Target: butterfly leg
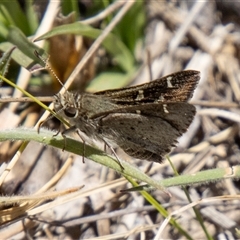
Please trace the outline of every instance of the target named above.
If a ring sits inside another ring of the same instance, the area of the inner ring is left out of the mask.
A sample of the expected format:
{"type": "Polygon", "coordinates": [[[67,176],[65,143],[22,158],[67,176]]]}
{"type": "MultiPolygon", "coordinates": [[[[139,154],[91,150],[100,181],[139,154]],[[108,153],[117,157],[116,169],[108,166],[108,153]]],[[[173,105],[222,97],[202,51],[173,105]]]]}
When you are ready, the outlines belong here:
{"type": "Polygon", "coordinates": [[[64,139],[64,146],[62,150],[63,151],[65,150],[66,142],[66,134],[73,132],[76,132],[81,139],[83,143],[83,151],[82,162],[85,163],[85,141],[81,135],[80,132],[76,126],[74,126],[76,125],[72,126],[69,128],[65,130],[61,133],[64,139]]]}
{"type": "MultiPolygon", "coordinates": [[[[61,134],[64,139],[64,145],[62,151],[64,151],[66,146],[66,136],[68,133],[75,132],[77,128],[76,126],[71,126],[71,127],[61,132],[61,134]]],[[[57,135],[59,132],[58,130],[58,132],[57,135]]]]}
{"type": "Polygon", "coordinates": [[[82,137],[79,130],[77,128],[77,133],[78,135],[81,139],[83,143],[83,151],[82,162],[85,163],[85,141],[82,137]]]}
{"type": "MultiPolygon", "coordinates": [[[[103,139],[103,141],[106,147],[107,145],[108,147],[116,158],[117,162],[121,168],[123,171],[124,169],[124,168],[122,164],[121,165],[121,161],[115,151],[111,145],[109,145],[107,141],[103,139]]],[[[105,148],[104,150],[106,150],[105,148]]]]}

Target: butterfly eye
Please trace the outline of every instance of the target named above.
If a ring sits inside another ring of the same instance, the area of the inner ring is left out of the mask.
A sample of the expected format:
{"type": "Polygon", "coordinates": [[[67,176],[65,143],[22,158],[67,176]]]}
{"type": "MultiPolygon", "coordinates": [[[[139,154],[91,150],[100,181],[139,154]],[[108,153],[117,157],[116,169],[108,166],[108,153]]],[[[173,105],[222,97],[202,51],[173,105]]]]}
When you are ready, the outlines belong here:
{"type": "Polygon", "coordinates": [[[77,112],[76,109],[77,108],[69,107],[68,108],[64,110],[64,112],[67,117],[71,117],[71,118],[75,117],[77,112]]]}

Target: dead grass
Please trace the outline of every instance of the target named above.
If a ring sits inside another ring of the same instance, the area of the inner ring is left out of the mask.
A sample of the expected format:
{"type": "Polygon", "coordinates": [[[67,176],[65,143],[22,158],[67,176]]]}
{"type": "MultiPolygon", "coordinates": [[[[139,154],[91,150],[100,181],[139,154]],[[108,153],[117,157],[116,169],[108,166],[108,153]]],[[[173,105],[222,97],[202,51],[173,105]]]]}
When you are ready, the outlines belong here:
{"type": "MultiPolygon", "coordinates": [[[[8,161],[16,152],[21,143],[3,142],[0,150],[2,164],[1,177],[3,181],[1,191],[3,195],[9,197],[1,199],[1,226],[0,235],[2,239],[18,239],[26,237],[34,238],[65,239],[179,239],[190,238],[194,239],[219,238],[224,235],[234,239],[238,238],[236,231],[240,223],[239,194],[239,182],[228,179],[218,182],[209,182],[205,185],[187,187],[188,193],[197,206],[200,217],[197,219],[182,189],[178,187],[168,189],[171,197],[162,191],[151,192],[152,196],[166,208],[169,214],[173,213],[176,220],[186,233],[184,234],[170,223],[165,225],[165,218],[137,192],[122,194],[120,190],[132,187],[126,180],[113,171],[86,159],[84,165],[80,156],[73,157],[64,152],[30,142],[12,168],[8,161]],[[78,189],[83,185],[84,189],[78,189]]],[[[240,143],[239,129],[240,115],[239,109],[240,91],[240,72],[239,68],[240,50],[239,16],[240,2],[213,2],[203,1],[174,3],[170,4],[163,1],[150,1],[145,6],[148,18],[145,33],[145,46],[135,54],[143,61],[136,74],[134,84],[146,82],[149,78],[147,59],[147,51],[149,52],[153,79],[167,74],[185,69],[199,70],[201,74],[200,82],[191,101],[197,106],[197,114],[187,133],[180,138],[178,146],[170,156],[178,172],[182,174],[193,173],[208,169],[226,168],[239,165],[240,153],[239,149],[240,143]]],[[[0,129],[15,127],[24,120],[24,126],[32,126],[39,117],[39,109],[28,108],[19,114],[10,106],[0,113],[0,129]]],[[[149,170],[148,161],[135,161],[119,152],[119,156],[130,161],[144,171],[148,168],[148,175],[157,180],[173,177],[173,171],[167,161],[162,164],[154,163],[149,170]]]]}

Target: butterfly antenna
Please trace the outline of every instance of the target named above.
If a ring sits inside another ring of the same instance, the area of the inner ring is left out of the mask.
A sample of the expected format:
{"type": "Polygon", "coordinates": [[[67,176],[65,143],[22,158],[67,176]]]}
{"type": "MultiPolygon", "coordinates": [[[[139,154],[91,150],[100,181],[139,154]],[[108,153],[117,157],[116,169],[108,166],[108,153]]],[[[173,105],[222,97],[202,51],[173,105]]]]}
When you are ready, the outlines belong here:
{"type": "Polygon", "coordinates": [[[67,90],[64,85],[56,74],[53,70],[49,64],[50,55],[47,59],[46,61],[35,49],[35,52],[34,52],[37,57],[44,63],[45,63],[45,69],[48,69],[57,80],[64,89],[67,90]]]}

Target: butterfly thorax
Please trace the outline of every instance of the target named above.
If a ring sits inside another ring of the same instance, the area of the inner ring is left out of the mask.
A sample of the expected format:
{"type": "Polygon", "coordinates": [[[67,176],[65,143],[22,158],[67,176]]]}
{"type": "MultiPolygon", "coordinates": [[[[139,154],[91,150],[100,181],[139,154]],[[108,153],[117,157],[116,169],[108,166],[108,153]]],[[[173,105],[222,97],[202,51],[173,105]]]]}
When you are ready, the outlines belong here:
{"type": "Polygon", "coordinates": [[[59,115],[69,122],[72,126],[76,126],[80,130],[90,137],[98,138],[97,136],[99,127],[98,122],[99,124],[99,119],[106,116],[98,113],[103,113],[107,110],[110,111],[116,108],[116,105],[110,101],[99,96],[92,94],[85,93],[81,94],[66,91],[64,94],[59,94],[55,95],[54,108],[57,114],[59,115]]]}

